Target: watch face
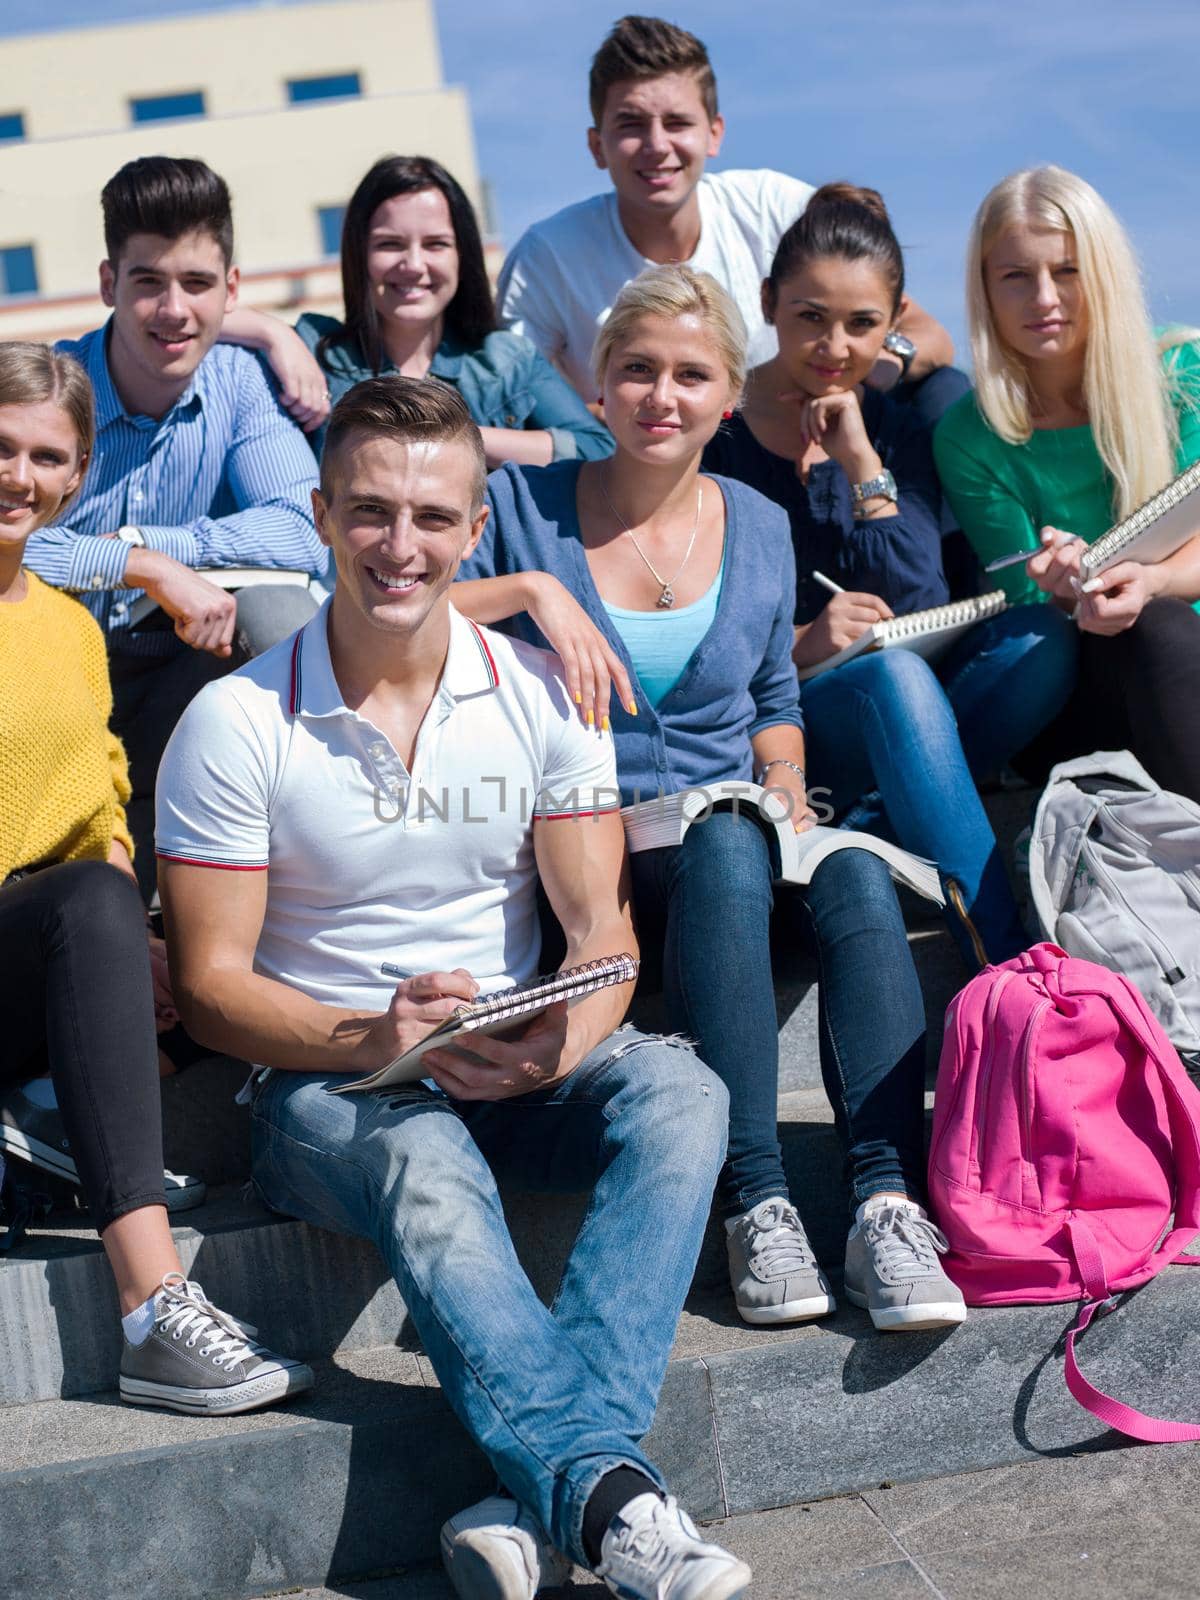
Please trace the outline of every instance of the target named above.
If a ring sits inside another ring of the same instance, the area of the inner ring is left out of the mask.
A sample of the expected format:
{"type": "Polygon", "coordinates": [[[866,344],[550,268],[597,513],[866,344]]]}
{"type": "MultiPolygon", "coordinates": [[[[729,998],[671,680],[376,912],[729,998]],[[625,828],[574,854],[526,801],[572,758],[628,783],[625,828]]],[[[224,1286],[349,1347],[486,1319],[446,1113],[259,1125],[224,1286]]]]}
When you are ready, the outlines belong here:
{"type": "Polygon", "coordinates": [[[912,340],[897,331],[892,330],[885,338],[884,345],[890,352],[904,359],[909,360],[916,354],[916,347],[912,340]]]}

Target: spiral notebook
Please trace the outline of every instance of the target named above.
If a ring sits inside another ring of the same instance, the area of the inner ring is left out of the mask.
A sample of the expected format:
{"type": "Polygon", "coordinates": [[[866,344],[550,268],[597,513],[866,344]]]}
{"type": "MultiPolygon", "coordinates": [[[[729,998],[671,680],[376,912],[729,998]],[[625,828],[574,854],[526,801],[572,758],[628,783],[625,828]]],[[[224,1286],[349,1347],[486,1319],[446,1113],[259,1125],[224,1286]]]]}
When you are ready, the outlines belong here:
{"type": "Polygon", "coordinates": [[[1170,483],[1089,545],[1080,560],[1080,582],[1090,582],[1106,569],[1120,561],[1133,560],[1145,564],[1153,564],[1172,555],[1200,531],[1200,461],[1174,478],[1170,483]]]}
{"type": "Polygon", "coordinates": [[[378,1090],[424,1077],[420,1062],[428,1050],[451,1043],[462,1035],[474,1033],[494,1034],[516,1021],[532,1018],[560,1000],[571,1004],[605,988],[635,981],[640,963],[630,954],[624,953],[597,959],[526,984],[511,987],[458,1007],[454,1013],[408,1050],[368,1077],[335,1087],[332,1092],[339,1093],[360,1090],[378,1090]]]}
{"type": "Polygon", "coordinates": [[[1003,590],[995,590],[984,595],[922,610],[876,623],[834,655],[815,665],[799,669],[799,680],[805,681],[843,664],[872,649],[899,647],[913,650],[929,659],[936,659],[959,637],[978,622],[1005,610],[1006,600],[1003,590]]]}

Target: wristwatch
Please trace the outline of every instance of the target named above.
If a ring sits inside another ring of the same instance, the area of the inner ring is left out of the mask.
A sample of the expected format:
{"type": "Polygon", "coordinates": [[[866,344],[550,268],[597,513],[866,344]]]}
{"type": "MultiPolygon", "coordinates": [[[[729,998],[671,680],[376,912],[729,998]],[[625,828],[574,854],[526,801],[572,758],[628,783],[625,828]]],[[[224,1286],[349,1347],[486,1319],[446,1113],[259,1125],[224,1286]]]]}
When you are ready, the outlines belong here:
{"type": "Polygon", "coordinates": [[[907,379],[911,365],[917,353],[917,348],[913,341],[896,329],[888,331],[882,346],[901,361],[901,380],[907,379]]]}
{"type": "Polygon", "coordinates": [[[885,468],[877,475],[867,480],[850,486],[851,495],[855,516],[858,516],[865,501],[874,498],[884,498],[898,505],[898,492],[896,483],[892,472],[885,468]]]}
{"type": "Polygon", "coordinates": [[[146,542],[143,532],[139,527],[131,525],[124,525],[116,531],[116,538],[132,546],[145,547],[146,542]]]}

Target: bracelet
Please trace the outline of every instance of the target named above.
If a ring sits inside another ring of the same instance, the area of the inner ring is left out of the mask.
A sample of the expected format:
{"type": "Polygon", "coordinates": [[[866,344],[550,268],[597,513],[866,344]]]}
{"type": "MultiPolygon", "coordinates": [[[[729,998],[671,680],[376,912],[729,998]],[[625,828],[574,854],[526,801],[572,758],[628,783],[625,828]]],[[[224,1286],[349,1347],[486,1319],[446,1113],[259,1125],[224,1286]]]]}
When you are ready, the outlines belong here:
{"type": "Polygon", "coordinates": [[[784,758],[774,758],[765,763],[759,770],[758,779],[760,785],[769,769],[775,765],[783,765],[797,775],[802,785],[806,785],[806,776],[805,769],[798,764],[784,758]]]}

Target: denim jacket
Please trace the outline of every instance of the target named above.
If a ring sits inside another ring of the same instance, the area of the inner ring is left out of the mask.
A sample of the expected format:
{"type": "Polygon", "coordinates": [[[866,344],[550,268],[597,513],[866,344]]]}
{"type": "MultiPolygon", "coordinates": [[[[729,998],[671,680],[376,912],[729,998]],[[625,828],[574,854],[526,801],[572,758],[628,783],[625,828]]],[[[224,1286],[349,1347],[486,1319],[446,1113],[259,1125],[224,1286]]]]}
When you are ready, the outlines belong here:
{"type": "MultiPolygon", "coordinates": [[[[479,427],[543,429],[551,434],[555,460],[600,458],[612,453],[612,439],[604,425],[595,419],[575,392],[528,339],[505,330],[489,333],[479,347],[468,350],[449,334],[442,340],[431,365],[430,374],[457,387],[479,427]]],[[[295,329],[314,354],[321,338],[330,337],[320,356],[334,403],[357,382],[376,375],[337,319],[307,312],[299,320],[295,329]]],[[[309,434],[314,450],[320,453],[325,429],[309,434]]],[[[381,375],[396,370],[390,363],[381,368],[381,375]]]]}

